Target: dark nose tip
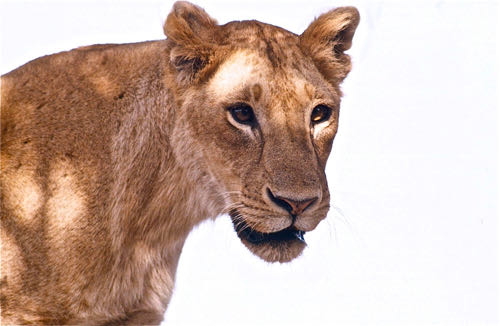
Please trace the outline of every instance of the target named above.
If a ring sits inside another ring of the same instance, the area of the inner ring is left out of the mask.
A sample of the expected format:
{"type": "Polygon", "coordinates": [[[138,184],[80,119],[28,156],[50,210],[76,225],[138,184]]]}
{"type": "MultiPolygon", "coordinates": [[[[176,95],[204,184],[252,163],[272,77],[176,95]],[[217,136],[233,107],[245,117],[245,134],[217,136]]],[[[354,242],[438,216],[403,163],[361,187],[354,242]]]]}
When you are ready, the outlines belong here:
{"type": "Polygon", "coordinates": [[[302,213],[309,207],[318,199],[317,197],[300,200],[296,200],[279,196],[274,195],[268,187],[267,192],[269,197],[274,203],[288,211],[292,216],[296,216],[302,213]]]}

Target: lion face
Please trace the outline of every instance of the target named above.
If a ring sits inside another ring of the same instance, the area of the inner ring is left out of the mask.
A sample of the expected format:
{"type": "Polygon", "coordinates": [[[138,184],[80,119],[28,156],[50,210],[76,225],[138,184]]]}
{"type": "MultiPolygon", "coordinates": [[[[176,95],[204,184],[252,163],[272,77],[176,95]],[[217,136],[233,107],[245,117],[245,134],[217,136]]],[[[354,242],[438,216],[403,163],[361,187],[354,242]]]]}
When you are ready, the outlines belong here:
{"type": "Polygon", "coordinates": [[[167,20],[165,30],[170,42],[172,67],[177,70],[178,82],[189,86],[178,103],[176,122],[181,148],[190,148],[176,155],[196,170],[201,182],[212,184],[210,188],[220,199],[224,212],[230,215],[237,234],[246,247],[263,259],[270,262],[287,262],[300,255],[306,245],[303,234],[313,230],[328,212],[330,197],[324,169],[338,125],[340,98],[339,84],[350,69],[350,60],[342,51],[348,48],[357,22],[357,10],[350,8],[341,8],[321,16],[300,36],[275,27],[257,22],[234,22],[220,27],[198,7],[184,4],[173,11],[167,20]],[[188,47],[186,36],[191,32],[193,37],[188,47]],[[191,20],[186,31],[185,19],[191,20]],[[189,157],[187,153],[197,153],[189,157]]]}

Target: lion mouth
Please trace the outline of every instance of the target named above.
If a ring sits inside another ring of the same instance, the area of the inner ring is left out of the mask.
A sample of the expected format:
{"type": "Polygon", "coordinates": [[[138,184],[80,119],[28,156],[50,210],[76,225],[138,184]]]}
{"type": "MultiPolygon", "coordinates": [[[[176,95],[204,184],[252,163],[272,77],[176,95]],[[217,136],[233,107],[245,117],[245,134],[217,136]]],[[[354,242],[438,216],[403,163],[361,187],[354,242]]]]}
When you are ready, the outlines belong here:
{"type": "Polygon", "coordinates": [[[305,244],[304,236],[305,232],[297,229],[292,226],[282,230],[276,232],[268,233],[263,233],[251,228],[250,226],[243,221],[237,223],[233,220],[234,228],[239,237],[255,245],[258,245],[266,243],[279,243],[292,241],[297,240],[305,244]]]}
{"type": "Polygon", "coordinates": [[[294,228],[288,228],[277,232],[269,233],[262,233],[251,228],[247,226],[242,226],[243,222],[236,227],[236,231],[238,235],[253,244],[259,244],[273,242],[285,242],[294,240],[298,240],[305,243],[304,236],[305,232],[298,230],[294,228]]]}
{"type": "Polygon", "coordinates": [[[293,225],[279,231],[266,233],[258,231],[250,227],[237,211],[233,210],[229,214],[233,223],[235,231],[242,242],[250,251],[262,259],[268,262],[277,262],[284,263],[289,262],[300,255],[307,245],[304,239],[305,231],[299,230],[293,225]]]}

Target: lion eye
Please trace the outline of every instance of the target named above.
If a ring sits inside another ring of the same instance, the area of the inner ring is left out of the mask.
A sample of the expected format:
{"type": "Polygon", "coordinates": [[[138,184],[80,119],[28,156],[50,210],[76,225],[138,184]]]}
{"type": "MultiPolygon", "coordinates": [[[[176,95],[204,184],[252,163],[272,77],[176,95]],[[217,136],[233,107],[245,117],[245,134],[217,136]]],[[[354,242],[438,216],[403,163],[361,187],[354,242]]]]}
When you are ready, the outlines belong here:
{"type": "Polygon", "coordinates": [[[325,105],[317,105],[313,110],[311,114],[311,120],[313,124],[317,124],[328,120],[330,117],[332,113],[332,109],[325,105]]]}
{"type": "Polygon", "coordinates": [[[252,109],[249,105],[245,104],[238,104],[228,108],[229,111],[236,122],[243,124],[252,125],[255,121],[255,116],[252,109]]]}

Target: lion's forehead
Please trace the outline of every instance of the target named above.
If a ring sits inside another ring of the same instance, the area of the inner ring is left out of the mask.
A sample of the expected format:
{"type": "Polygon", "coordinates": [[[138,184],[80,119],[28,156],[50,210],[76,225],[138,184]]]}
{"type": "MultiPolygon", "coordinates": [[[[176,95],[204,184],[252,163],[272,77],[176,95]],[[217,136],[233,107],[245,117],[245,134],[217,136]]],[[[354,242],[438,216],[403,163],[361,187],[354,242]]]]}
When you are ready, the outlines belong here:
{"type": "Polygon", "coordinates": [[[234,98],[244,94],[251,94],[252,100],[266,102],[271,105],[275,103],[289,103],[293,106],[292,101],[297,103],[311,101],[318,87],[306,79],[302,71],[292,69],[279,71],[273,68],[272,64],[264,57],[259,52],[246,49],[240,49],[231,54],[220,66],[209,82],[207,89],[212,98],[223,100],[230,98],[234,98]]]}
{"type": "Polygon", "coordinates": [[[237,92],[248,85],[249,81],[253,79],[254,81],[265,73],[262,69],[266,68],[263,60],[253,53],[249,51],[239,50],[228,57],[219,67],[217,71],[209,82],[208,89],[214,98],[223,98],[229,94],[237,92]]]}

